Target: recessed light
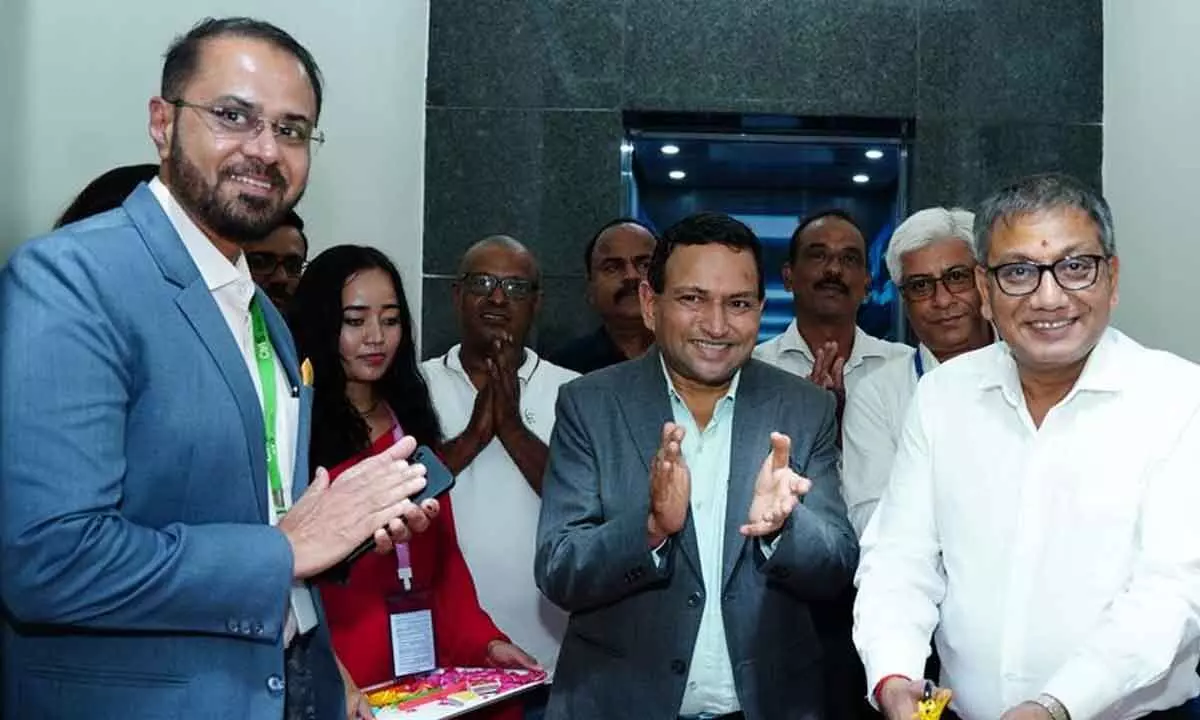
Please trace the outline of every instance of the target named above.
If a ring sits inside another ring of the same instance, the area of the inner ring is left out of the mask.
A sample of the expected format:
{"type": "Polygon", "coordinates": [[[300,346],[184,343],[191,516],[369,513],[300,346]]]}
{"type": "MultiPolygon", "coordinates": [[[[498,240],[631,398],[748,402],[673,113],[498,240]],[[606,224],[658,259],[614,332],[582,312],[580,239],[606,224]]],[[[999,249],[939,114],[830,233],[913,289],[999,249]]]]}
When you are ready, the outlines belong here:
{"type": "Polygon", "coordinates": [[[884,154],[882,150],[876,149],[868,149],[865,153],[865,158],[872,160],[877,160],[882,158],[884,154]]]}
{"type": "Polygon", "coordinates": [[[676,155],[680,152],[680,148],[676,145],[672,144],[664,144],[660,149],[662,154],[670,156],[676,155]]]}
{"type": "Polygon", "coordinates": [[[673,170],[668,173],[671,180],[680,180],[685,179],[687,175],[685,171],[679,170],[673,170]]]}
{"type": "Polygon", "coordinates": [[[870,178],[867,174],[857,174],[852,177],[853,182],[860,184],[864,184],[869,182],[870,178]]]}

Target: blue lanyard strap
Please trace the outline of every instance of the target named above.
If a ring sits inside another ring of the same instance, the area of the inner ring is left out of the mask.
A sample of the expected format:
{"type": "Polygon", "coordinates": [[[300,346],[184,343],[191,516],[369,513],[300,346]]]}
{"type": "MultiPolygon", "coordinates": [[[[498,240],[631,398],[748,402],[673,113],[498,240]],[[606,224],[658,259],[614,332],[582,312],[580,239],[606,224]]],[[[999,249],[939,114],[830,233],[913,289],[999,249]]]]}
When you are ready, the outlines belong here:
{"type": "Polygon", "coordinates": [[[918,380],[922,377],[925,371],[919,346],[914,354],[913,361],[916,375],[918,380]]]}

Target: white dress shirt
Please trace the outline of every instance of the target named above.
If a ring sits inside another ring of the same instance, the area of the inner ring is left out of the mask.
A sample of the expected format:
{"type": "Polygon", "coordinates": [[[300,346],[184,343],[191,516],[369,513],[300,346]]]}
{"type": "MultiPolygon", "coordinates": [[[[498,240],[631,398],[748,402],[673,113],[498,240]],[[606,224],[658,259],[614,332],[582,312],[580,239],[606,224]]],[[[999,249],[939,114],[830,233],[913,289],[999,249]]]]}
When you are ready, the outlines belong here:
{"type": "MultiPolygon", "coordinates": [[[[857,384],[854,393],[847,397],[842,423],[843,441],[843,495],[851,522],[860,539],[887,484],[902,425],[909,403],[918,381],[916,354],[891,359],[857,384]]],[[[929,372],[938,366],[938,359],[923,345],[918,349],[922,372],[929,372]]]]}
{"type": "Polygon", "coordinates": [[[1120,720],[1179,705],[1200,691],[1196,668],[1200,653],[1200,480],[1200,368],[1169,353],[1147,349],[1111,328],[1096,346],[1074,388],[1035,427],[1028,412],[1014,360],[1003,342],[954,359],[921,380],[911,403],[889,484],[863,539],[854,633],[871,688],[890,673],[920,678],[932,631],[942,664],[941,683],[954,691],[953,707],[966,719],[994,719],[1013,706],[1046,692],[1062,701],[1074,720],[1097,718],[1120,720]]]}
{"type": "MultiPolygon", "coordinates": [[[[457,477],[451,497],[459,545],[473,577],[481,605],[504,633],[541,663],[552,678],[569,615],[548,601],[537,588],[533,576],[536,533],[541,501],[499,440],[494,438],[457,477]],[[503,532],[497,532],[497,521],[503,522],[503,532]]],[[[467,428],[478,393],[460,362],[461,346],[455,345],[446,355],[425,361],[421,366],[446,438],[458,436],[467,428]]],[[[548,442],[555,420],[555,408],[559,387],[579,375],[544,360],[528,348],[518,372],[520,412],[526,427],[543,442],[548,442]]]]}
{"type": "MultiPolygon", "coordinates": [[[[263,401],[261,380],[253,349],[254,345],[250,309],[255,290],[244,253],[238,256],[236,263],[231,263],[202,232],[173,197],[167,187],[156,177],[149,184],[149,188],[159,203],[180,238],[217,304],[243,357],[258,396],[260,407],[263,401]]],[[[276,353],[276,446],[278,455],[282,460],[279,468],[285,500],[290,504],[299,418],[299,400],[276,353]]],[[[310,610],[312,603],[303,584],[293,586],[292,605],[300,604],[300,631],[307,632],[316,615],[310,610]]],[[[285,627],[285,641],[290,642],[297,629],[296,613],[294,608],[289,614],[285,627]]],[[[272,526],[277,522],[269,482],[265,488],[269,509],[268,518],[272,526]]]]}
{"type": "Polygon", "coordinates": [[[681,451],[689,471],[691,486],[690,504],[697,541],[705,599],[679,715],[726,714],[740,711],[721,607],[721,587],[734,410],[740,372],[734,375],[727,393],[717,402],[706,428],[700,429],[690,410],[676,391],[664,364],[663,372],[666,379],[674,422],[685,429],[681,451]]]}
{"type": "MultiPolygon", "coordinates": [[[[902,357],[911,357],[914,348],[905,344],[886,341],[875,337],[856,327],[852,349],[843,367],[844,384],[848,398],[859,382],[893,358],[902,357]]],[[[798,329],[794,319],[780,335],[757,346],[753,353],[754,357],[782,369],[805,378],[811,374],[816,358],[798,329]]]]}

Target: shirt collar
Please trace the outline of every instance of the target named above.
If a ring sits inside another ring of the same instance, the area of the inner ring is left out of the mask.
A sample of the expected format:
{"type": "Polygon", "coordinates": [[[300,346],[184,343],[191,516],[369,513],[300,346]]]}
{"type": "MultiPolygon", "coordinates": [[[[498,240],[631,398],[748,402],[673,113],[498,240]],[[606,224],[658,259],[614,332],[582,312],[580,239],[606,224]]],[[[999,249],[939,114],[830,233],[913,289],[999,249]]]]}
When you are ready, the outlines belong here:
{"type": "Polygon", "coordinates": [[[916,351],[920,354],[923,367],[926,373],[941,365],[939,361],[932,351],[922,343],[918,347],[916,351]]]}
{"type": "MultiPolygon", "coordinates": [[[[668,392],[671,398],[678,401],[686,406],[682,398],[677,392],[672,379],[665,365],[665,358],[659,353],[660,366],[667,384],[668,392]]],[[[718,405],[726,401],[733,402],[736,398],[737,390],[739,386],[741,369],[739,368],[735,373],[726,394],[718,401],[718,405]]]]}
{"type": "MultiPolygon", "coordinates": [[[[1112,327],[1107,327],[1088,357],[1081,375],[1063,401],[1064,403],[1080,391],[1105,392],[1120,392],[1125,386],[1125,379],[1122,375],[1122,354],[1129,341],[1124,335],[1112,327]]],[[[1010,347],[1005,342],[998,340],[993,344],[997,350],[994,357],[995,361],[983,371],[980,385],[981,389],[1001,388],[1012,400],[1023,396],[1017,366],[1010,347]]]]}
{"type": "Polygon", "coordinates": [[[231,263],[202,232],[159,178],[155,177],[149,182],[149,188],[182,241],[210,291],[214,291],[240,282],[248,306],[253,293],[253,284],[244,253],[240,253],[236,263],[231,263]]]}
{"type": "MultiPolygon", "coordinates": [[[[530,382],[542,359],[530,348],[524,347],[524,359],[517,371],[518,378],[527,384],[530,382]]],[[[461,361],[461,343],[453,346],[443,357],[443,364],[448,368],[465,376],[467,375],[461,361]]]]}
{"type": "MultiPolygon", "coordinates": [[[[847,371],[862,364],[866,358],[876,357],[886,359],[890,357],[886,350],[886,343],[872,336],[856,326],[854,334],[853,346],[845,364],[845,370],[847,371]]],[[[799,352],[811,363],[815,362],[815,358],[809,346],[798,330],[797,322],[793,319],[782,335],[780,342],[782,352],[799,352]]]]}

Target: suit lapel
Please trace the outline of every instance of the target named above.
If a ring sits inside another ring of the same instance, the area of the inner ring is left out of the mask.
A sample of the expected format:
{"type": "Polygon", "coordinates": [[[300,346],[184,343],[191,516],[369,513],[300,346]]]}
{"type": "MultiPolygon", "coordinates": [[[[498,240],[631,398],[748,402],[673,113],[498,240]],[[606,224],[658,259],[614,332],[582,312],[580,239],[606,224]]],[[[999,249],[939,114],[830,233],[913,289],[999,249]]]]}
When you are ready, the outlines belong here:
{"type": "MultiPolygon", "coordinates": [[[[628,392],[618,392],[617,396],[622,415],[644,466],[647,480],[646,492],[649,492],[649,473],[651,461],[658,449],[663,424],[674,419],[658,349],[653,348],[641,358],[630,362],[636,373],[628,392]]],[[[678,538],[682,552],[697,576],[702,578],[699,552],[690,503],[685,524],[678,538]]]]}
{"type": "Polygon", "coordinates": [[[123,206],[138,230],[149,252],[167,280],[181,289],[174,300],[209,353],[229,388],[238,408],[251,462],[250,482],[261,520],[268,522],[268,512],[265,488],[267,484],[264,426],[262,412],[249,370],[223,316],[186,248],[150,189],[143,183],[124,201],[123,206]]]}
{"type": "Polygon", "coordinates": [[[747,541],[738,531],[746,522],[758,471],[769,449],[769,437],[780,398],[762,387],[755,361],[751,361],[742,370],[734,409],[731,442],[721,588],[725,586],[731,577],[747,541]]]}
{"type": "Polygon", "coordinates": [[[213,359],[230,389],[237,405],[247,441],[247,447],[251,461],[251,473],[252,491],[259,509],[260,518],[264,523],[269,520],[265,489],[267,485],[264,422],[257,394],[244,359],[218,307],[202,278],[198,274],[196,280],[177,295],[176,303],[192,326],[213,359]]]}

